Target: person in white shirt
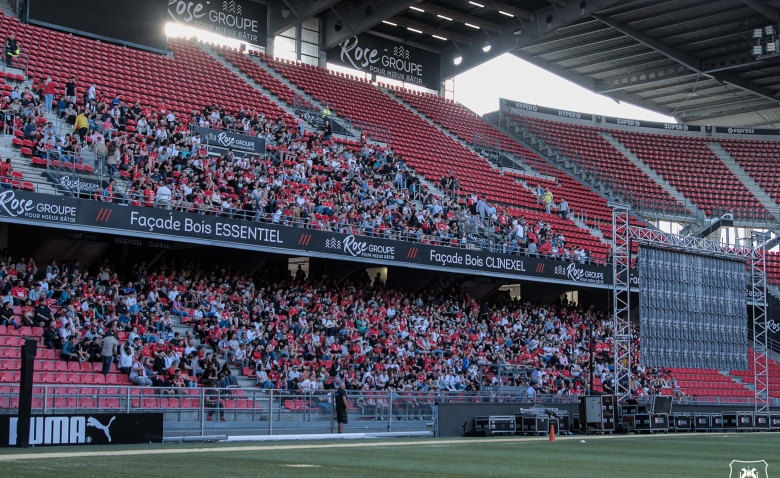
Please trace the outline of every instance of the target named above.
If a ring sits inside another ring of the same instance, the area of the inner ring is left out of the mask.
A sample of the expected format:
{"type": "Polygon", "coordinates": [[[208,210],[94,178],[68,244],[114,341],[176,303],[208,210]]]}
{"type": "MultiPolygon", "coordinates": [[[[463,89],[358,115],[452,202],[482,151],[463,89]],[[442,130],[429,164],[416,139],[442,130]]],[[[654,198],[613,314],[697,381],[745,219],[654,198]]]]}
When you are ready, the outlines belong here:
{"type": "Polygon", "coordinates": [[[156,192],[156,199],[157,207],[164,209],[171,209],[171,203],[172,193],[169,187],[162,181],[160,181],[159,186],[156,192]]]}
{"type": "Polygon", "coordinates": [[[126,345],[121,349],[118,366],[117,366],[119,370],[125,373],[129,374],[134,362],[134,356],[132,347],[128,344],[124,344],[126,345]]]}
{"type": "Polygon", "coordinates": [[[164,359],[165,367],[166,369],[174,366],[174,364],[178,365],[180,361],[180,357],[178,355],[173,349],[169,350],[164,359]]]}

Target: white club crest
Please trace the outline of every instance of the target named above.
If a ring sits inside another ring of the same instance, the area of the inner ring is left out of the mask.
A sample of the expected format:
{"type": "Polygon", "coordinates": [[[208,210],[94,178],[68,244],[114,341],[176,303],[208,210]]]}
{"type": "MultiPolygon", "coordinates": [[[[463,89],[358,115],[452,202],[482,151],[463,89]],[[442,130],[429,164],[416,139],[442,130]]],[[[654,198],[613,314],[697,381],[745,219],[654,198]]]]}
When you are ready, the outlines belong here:
{"type": "Polygon", "coordinates": [[[765,460],[753,461],[745,461],[733,460],[730,465],[730,473],[729,478],[768,478],[768,465],[765,460]]]}

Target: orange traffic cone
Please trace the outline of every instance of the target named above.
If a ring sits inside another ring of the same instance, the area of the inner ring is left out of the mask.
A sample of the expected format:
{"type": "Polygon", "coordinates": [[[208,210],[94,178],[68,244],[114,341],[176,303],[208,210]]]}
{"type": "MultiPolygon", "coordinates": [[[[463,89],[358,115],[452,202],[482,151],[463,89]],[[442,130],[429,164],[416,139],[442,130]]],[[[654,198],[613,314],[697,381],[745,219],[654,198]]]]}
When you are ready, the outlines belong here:
{"type": "Polygon", "coordinates": [[[555,434],[555,429],[553,424],[550,425],[549,436],[549,442],[554,442],[556,441],[555,434]]]}

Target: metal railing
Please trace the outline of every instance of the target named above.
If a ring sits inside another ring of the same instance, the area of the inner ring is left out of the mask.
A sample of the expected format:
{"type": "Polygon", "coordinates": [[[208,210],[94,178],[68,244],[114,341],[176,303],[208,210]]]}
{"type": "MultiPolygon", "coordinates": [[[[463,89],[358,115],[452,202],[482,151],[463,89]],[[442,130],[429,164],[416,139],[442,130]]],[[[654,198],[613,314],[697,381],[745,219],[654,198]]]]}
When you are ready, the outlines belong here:
{"type": "MultiPolygon", "coordinates": [[[[163,412],[166,435],[211,435],[217,432],[234,434],[267,435],[297,433],[333,433],[336,427],[335,390],[307,393],[295,393],[271,389],[160,388],[127,386],[37,385],[33,388],[32,410],[34,414],[91,413],[138,413],[163,412]]],[[[348,431],[424,430],[432,427],[435,417],[434,405],[441,400],[483,403],[494,400],[490,395],[429,393],[386,391],[353,392],[348,391],[348,431]]],[[[18,388],[14,385],[0,385],[0,414],[15,414],[18,409],[18,388]]]]}
{"type": "MultiPolygon", "coordinates": [[[[334,390],[306,393],[293,393],[281,390],[236,388],[179,388],[120,386],[62,385],[34,385],[31,413],[44,415],[98,413],[163,413],[165,436],[258,435],[332,433],[336,431],[334,390]]],[[[348,391],[348,423],[344,430],[348,432],[434,430],[437,422],[436,405],[446,403],[472,404],[476,405],[494,403],[516,404],[520,407],[532,405],[573,405],[579,400],[577,395],[537,395],[531,398],[519,393],[498,392],[420,392],[410,391],[348,391]]],[[[674,398],[674,404],[701,405],[751,405],[753,398],[703,397],[674,398]]],[[[18,414],[18,384],[0,384],[0,414],[18,414]]],[[[646,397],[634,397],[646,401],[646,397]]]]}

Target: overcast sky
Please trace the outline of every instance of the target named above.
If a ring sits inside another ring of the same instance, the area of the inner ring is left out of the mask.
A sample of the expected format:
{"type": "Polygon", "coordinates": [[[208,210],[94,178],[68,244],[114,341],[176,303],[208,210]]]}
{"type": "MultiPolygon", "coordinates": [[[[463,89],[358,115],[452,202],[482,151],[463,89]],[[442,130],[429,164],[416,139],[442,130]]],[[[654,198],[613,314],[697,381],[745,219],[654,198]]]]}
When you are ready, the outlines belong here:
{"type": "Polygon", "coordinates": [[[673,118],[623,102],[619,103],[608,97],[596,94],[556,75],[507,53],[477,67],[455,78],[455,99],[480,115],[497,110],[499,105],[499,98],[503,98],[538,105],[606,116],[676,123],[673,118]]]}

